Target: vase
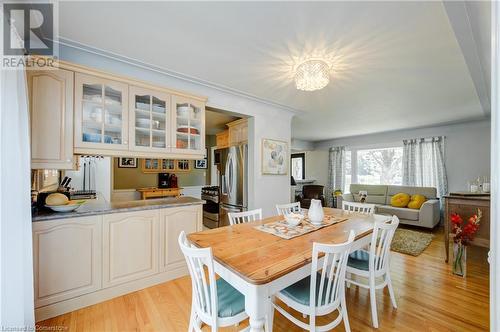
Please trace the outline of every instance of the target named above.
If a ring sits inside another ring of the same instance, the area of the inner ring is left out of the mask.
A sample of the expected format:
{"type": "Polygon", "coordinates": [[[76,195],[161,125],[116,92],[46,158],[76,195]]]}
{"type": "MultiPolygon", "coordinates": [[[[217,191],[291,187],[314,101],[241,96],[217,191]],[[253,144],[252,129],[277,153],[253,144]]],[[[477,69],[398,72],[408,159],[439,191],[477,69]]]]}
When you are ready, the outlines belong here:
{"type": "Polygon", "coordinates": [[[310,207],[308,211],[308,216],[309,220],[312,224],[319,225],[323,222],[324,214],[322,205],[320,200],[312,199],[311,202],[310,207]]]}
{"type": "Polygon", "coordinates": [[[453,266],[453,273],[460,276],[465,277],[466,275],[466,246],[465,246],[460,243],[454,243],[453,250],[454,255],[453,266]]]}

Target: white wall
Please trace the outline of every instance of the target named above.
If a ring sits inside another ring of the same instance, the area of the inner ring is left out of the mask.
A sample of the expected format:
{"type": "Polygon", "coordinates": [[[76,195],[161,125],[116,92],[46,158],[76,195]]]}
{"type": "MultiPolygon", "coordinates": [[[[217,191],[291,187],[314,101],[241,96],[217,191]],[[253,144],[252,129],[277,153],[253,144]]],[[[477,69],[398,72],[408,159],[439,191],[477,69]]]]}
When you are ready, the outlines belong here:
{"type": "Polygon", "coordinates": [[[83,47],[78,48],[72,46],[60,45],[60,59],[124,76],[131,77],[162,86],[208,97],[207,105],[216,108],[222,109],[252,117],[249,122],[249,208],[263,208],[264,215],[268,216],[274,213],[274,205],[279,203],[288,202],[290,195],[290,176],[279,176],[261,175],[261,138],[270,138],[285,141],[291,144],[291,121],[293,113],[276,105],[267,104],[243,95],[239,95],[221,88],[187,79],[168,75],[161,69],[83,47]]]}
{"type": "MultiPolygon", "coordinates": [[[[467,181],[475,180],[479,176],[490,176],[490,120],[485,120],[465,123],[398,131],[336,139],[327,141],[315,142],[315,150],[326,151],[329,147],[336,146],[368,146],[376,144],[401,143],[403,139],[412,138],[434,136],[446,136],[446,145],[445,158],[448,180],[448,187],[450,191],[456,191],[465,190],[467,181]]],[[[321,165],[315,165],[313,169],[319,169],[321,165]]],[[[324,163],[323,159],[318,159],[318,163],[324,163]]],[[[310,162],[315,162],[317,158],[313,158],[310,162]]]]}

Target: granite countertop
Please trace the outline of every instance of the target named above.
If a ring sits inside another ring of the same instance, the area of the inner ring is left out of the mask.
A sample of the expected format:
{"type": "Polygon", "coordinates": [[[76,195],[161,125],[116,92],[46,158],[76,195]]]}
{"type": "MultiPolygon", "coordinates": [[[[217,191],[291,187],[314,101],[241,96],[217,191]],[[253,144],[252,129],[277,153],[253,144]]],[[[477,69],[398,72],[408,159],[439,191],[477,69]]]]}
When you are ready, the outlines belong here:
{"type": "Polygon", "coordinates": [[[87,216],[126,212],[157,209],[204,204],[206,201],[195,198],[186,196],[182,196],[177,198],[154,199],[123,202],[108,202],[101,198],[93,200],[89,200],[75,211],[65,213],[57,212],[47,209],[40,210],[32,214],[32,221],[35,222],[59,219],[71,218],[87,216]]]}

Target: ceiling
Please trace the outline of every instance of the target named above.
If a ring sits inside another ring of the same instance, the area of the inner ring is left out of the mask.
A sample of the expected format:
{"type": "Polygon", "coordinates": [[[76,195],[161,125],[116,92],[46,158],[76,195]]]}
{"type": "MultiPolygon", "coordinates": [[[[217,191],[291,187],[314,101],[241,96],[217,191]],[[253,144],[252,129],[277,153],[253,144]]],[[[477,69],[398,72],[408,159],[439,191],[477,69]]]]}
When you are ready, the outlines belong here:
{"type": "MultiPolygon", "coordinates": [[[[292,138],[315,141],[392,130],[418,127],[466,120],[485,116],[466,61],[445,8],[441,2],[240,2],[141,2],[62,2],[59,9],[61,37],[195,78],[246,93],[299,111],[292,124],[292,138]],[[307,56],[322,56],[332,64],[333,69],[330,84],[320,91],[306,92],[295,90],[292,67],[307,56]]],[[[480,43],[489,38],[481,38],[480,43]]]]}
{"type": "Polygon", "coordinates": [[[218,110],[207,108],[206,113],[205,125],[206,127],[206,135],[214,135],[227,129],[226,124],[233,121],[234,121],[240,118],[218,110]]]}

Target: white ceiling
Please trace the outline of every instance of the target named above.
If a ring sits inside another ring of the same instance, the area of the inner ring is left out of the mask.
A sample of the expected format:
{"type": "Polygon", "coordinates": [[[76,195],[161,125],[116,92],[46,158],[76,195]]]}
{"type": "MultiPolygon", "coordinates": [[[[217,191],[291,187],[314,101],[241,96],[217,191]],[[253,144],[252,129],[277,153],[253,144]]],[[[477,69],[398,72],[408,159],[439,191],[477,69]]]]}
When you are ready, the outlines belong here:
{"type": "Polygon", "coordinates": [[[317,2],[313,3],[257,2],[182,2],[142,2],[66,2],[60,4],[59,12],[61,37],[122,55],[189,76],[244,92],[303,112],[293,119],[292,136],[297,139],[318,140],[459,121],[480,117],[484,115],[471,77],[442,2],[317,2]],[[315,92],[304,92],[294,89],[292,66],[303,57],[319,54],[332,62],[334,68],[330,83],[325,89],[315,92]]]}
{"type": "Polygon", "coordinates": [[[220,110],[208,109],[206,111],[206,117],[205,121],[206,129],[206,135],[214,135],[227,129],[226,124],[233,121],[240,119],[237,117],[220,111],[220,110]]]}

